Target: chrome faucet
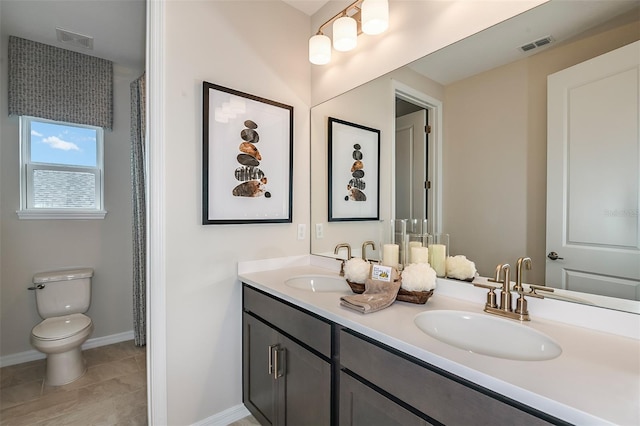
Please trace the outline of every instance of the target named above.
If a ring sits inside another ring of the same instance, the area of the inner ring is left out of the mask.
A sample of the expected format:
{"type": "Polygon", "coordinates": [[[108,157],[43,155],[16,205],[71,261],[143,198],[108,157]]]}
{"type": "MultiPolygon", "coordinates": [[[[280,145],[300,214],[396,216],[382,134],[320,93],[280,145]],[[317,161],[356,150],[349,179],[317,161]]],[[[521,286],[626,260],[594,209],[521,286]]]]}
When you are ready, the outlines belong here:
{"type": "MultiPolygon", "coordinates": [[[[334,250],[334,254],[338,254],[341,248],[346,248],[347,250],[347,257],[346,261],[352,258],[351,253],[351,248],[349,244],[347,243],[341,243],[337,245],[336,246],[334,250]]],[[[337,259],[342,262],[341,263],[340,276],[344,276],[344,270],[345,260],[341,259],[337,259]]]]}
{"type": "Polygon", "coordinates": [[[368,240],[368,241],[363,242],[361,251],[362,259],[366,261],[370,261],[369,260],[366,255],[366,248],[367,246],[371,246],[374,251],[376,249],[375,244],[373,241],[368,240]]]}

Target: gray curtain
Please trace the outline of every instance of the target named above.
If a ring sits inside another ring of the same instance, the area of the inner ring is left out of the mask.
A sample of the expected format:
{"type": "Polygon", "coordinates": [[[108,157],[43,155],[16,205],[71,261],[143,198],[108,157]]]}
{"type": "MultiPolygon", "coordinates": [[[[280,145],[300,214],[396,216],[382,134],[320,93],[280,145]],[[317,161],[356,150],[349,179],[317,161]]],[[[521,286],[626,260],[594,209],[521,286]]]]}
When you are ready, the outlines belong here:
{"type": "Polygon", "coordinates": [[[134,338],[136,346],[144,346],[146,342],[146,202],[145,149],[146,110],[145,103],[145,73],[130,84],[131,96],[131,163],[133,206],[133,301],[134,338]]]}
{"type": "Polygon", "coordinates": [[[13,36],[9,36],[8,46],[8,115],[31,116],[59,121],[96,126],[111,130],[113,120],[113,63],[110,61],[13,36]]]}

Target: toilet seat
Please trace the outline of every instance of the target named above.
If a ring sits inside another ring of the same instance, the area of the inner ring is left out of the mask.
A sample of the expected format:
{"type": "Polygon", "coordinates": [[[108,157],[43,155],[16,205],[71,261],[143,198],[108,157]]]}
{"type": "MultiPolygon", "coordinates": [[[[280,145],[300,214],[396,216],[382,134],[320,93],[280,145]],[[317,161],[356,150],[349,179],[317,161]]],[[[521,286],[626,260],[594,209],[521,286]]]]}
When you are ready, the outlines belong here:
{"type": "Polygon", "coordinates": [[[35,326],[32,331],[33,337],[43,340],[58,340],[70,337],[83,331],[92,326],[91,318],[83,314],[77,313],[58,317],[48,318],[44,320],[35,326]]]}

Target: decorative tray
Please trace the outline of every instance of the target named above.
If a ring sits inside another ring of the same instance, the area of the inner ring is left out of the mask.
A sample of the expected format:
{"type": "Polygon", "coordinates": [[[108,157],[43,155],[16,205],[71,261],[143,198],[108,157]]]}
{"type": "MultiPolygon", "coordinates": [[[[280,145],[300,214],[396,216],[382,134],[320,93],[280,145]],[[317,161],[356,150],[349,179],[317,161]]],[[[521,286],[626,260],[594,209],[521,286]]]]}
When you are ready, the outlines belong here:
{"type": "MultiPolygon", "coordinates": [[[[433,290],[427,291],[408,291],[400,288],[397,295],[396,300],[417,304],[425,304],[429,298],[433,295],[433,290]]],[[[348,285],[350,286],[352,291],[357,294],[363,293],[365,289],[365,285],[364,284],[352,282],[347,280],[348,285]]]]}

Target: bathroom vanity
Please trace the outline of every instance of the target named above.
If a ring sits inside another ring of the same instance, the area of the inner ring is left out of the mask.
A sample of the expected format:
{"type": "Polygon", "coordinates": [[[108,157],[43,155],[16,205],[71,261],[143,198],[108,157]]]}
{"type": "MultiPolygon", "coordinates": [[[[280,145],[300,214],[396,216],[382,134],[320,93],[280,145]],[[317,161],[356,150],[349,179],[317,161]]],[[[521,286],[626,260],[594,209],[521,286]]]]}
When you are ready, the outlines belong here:
{"type": "MultiPolygon", "coordinates": [[[[562,355],[546,361],[523,361],[498,358],[469,352],[444,343],[421,332],[414,323],[415,316],[426,311],[443,310],[482,312],[484,291],[468,286],[478,297],[477,302],[451,297],[448,280],[439,280],[435,295],[424,306],[397,302],[387,309],[364,315],[340,306],[339,297],[351,293],[345,282],[345,290],[315,291],[288,286],[285,282],[290,277],[308,274],[337,276],[337,268],[319,267],[301,259],[297,262],[285,261],[282,267],[265,263],[239,267],[239,278],[243,285],[243,402],[262,424],[399,424],[403,425],[446,424],[623,424],[638,424],[640,420],[640,341],[633,336],[622,336],[542,318],[536,315],[541,303],[559,303],[543,300],[530,304],[531,322],[520,324],[548,335],[562,347],[562,355]]],[[[627,314],[631,320],[640,321],[636,315],[627,314]]]]}

